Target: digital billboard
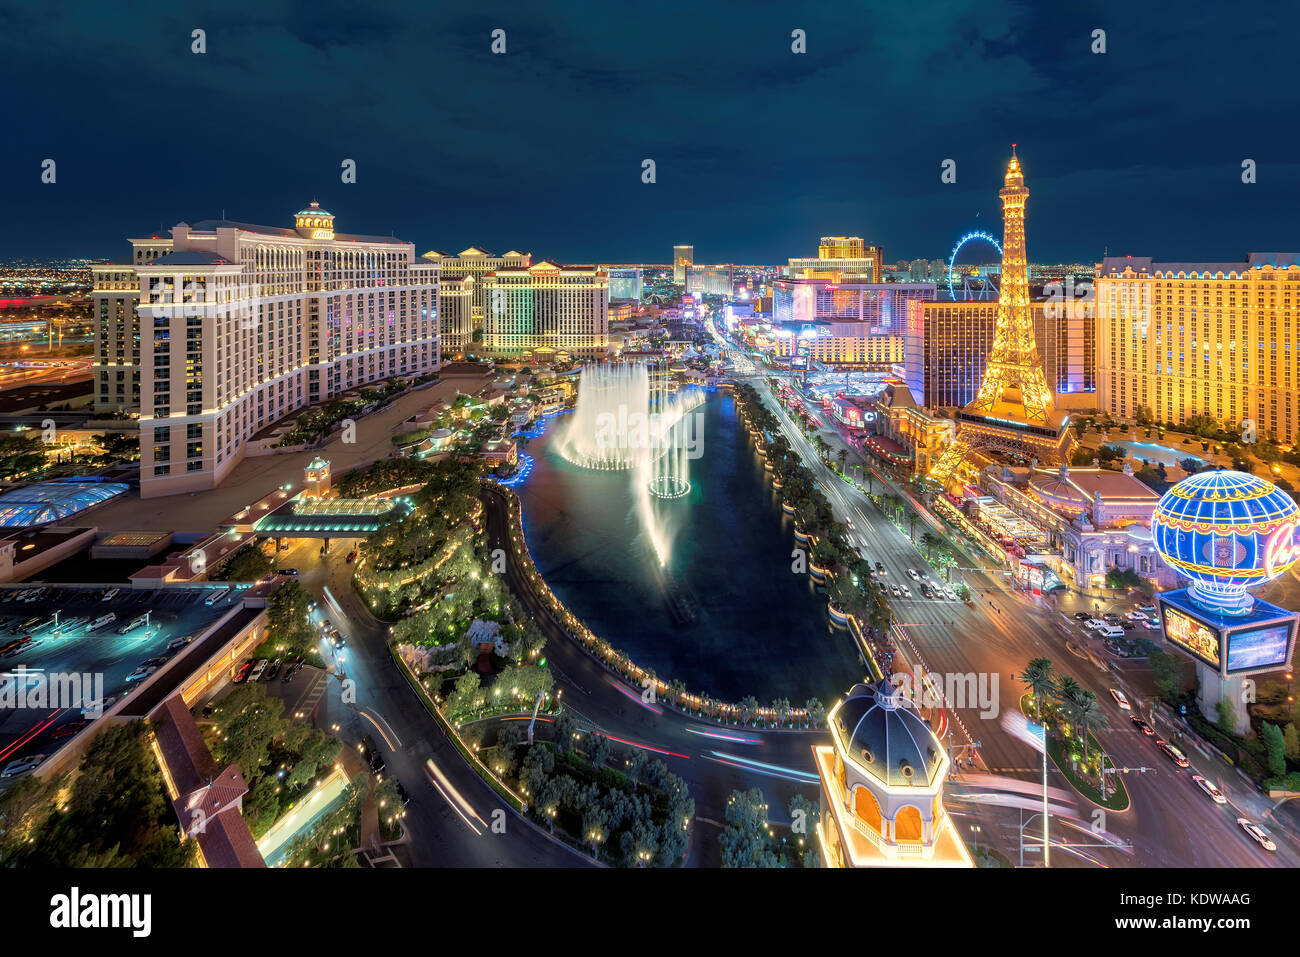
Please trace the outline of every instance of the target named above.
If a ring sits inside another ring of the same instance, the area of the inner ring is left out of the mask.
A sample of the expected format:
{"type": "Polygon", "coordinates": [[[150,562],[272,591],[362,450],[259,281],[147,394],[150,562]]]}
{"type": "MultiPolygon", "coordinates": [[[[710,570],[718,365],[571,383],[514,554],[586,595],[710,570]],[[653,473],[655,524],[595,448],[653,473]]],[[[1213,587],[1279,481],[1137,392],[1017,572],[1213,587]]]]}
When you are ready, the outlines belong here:
{"type": "Polygon", "coordinates": [[[1221,648],[1220,633],[1193,617],[1166,604],[1163,608],[1164,618],[1164,631],[1166,639],[1182,648],[1199,660],[1217,670],[1221,667],[1221,648]]]}
{"type": "Polygon", "coordinates": [[[1227,661],[1227,672],[1231,673],[1266,668],[1281,668],[1287,664],[1291,625],[1288,621],[1259,628],[1231,632],[1228,638],[1227,661]]]}

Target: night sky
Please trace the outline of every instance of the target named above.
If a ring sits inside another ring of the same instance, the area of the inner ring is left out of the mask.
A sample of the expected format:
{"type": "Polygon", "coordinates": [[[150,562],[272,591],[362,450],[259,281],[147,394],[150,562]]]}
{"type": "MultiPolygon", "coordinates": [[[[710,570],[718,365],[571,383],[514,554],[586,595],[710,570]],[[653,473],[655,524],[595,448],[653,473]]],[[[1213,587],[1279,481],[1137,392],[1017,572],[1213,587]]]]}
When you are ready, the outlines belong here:
{"type": "Polygon", "coordinates": [[[673,243],[694,243],[697,262],[783,263],[788,256],[814,254],[820,234],[857,234],[884,246],[886,260],[946,257],[958,235],[978,227],[1001,233],[997,189],[1014,140],[1031,190],[1027,239],[1033,262],[1096,261],[1104,250],[1173,260],[1240,260],[1249,251],[1293,250],[1300,203],[1294,20],[1285,5],[1118,3],[1065,5],[1051,2],[675,2],[420,3],[261,0],[256,3],[0,4],[0,257],[128,255],[125,238],[215,216],[282,227],[313,197],[336,214],[339,231],[390,235],[453,253],[472,244],[570,262],[668,262],[673,243]],[[207,54],[191,54],[191,30],[207,30],[207,54]],[[41,161],[57,160],[57,184],[40,183],[41,161]],[[357,184],[339,182],[344,158],[357,160],[357,184]],[[507,54],[488,50],[494,28],[506,29],[507,54]],[[940,183],[940,164],[957,160],[957,184],[940,183]],[[794,28],[807,31],[807,54],[790,52],[794,28]],[[1245,157],[1258,162],[1257,184],[1240,181],[1245,157]],[[657,184],[640,182],[645,157],[657,161],[657,184]],[[1093,28],[1106,29],[1106,54],[1091,53],[1093,28]]]}

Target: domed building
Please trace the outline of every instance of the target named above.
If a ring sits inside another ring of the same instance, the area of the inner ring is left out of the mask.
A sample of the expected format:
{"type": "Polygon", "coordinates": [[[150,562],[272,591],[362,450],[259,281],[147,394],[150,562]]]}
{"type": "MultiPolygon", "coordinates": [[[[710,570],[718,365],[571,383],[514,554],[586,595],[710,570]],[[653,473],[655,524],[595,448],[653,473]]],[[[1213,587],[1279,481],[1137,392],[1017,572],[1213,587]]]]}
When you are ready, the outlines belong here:
{"type": "Polygon", "coordinates": [[[812,748],[822,786],[821,815],[818,834],[823,860],[827,867],[920,866],[972,867],[971,857],[942,805],[942,790],[950,765],[947,752],[909,699],[886,679],[874,684],[857,683],[827,717],[833,743],[812,748]]]}

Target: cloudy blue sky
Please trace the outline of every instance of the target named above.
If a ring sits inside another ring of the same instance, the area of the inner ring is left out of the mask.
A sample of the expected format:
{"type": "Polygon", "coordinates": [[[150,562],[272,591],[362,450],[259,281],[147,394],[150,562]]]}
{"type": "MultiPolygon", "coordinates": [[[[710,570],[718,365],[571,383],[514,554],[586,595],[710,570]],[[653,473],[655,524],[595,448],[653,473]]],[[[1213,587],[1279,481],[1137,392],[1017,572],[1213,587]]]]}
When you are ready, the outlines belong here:
{"type": "Polygon", "coordinates": [[[1248,250],[1293,250],[1300,203],[1294,29],[1285,5],[1013,2],[679,2],[411,3],[262,0],[256,3],[0,3],[0,256],[124,255],[126,237],[215,216],[283,226],[313,196],[337,214],[339,230],[401,236],[423,249],[517,248],[562,261],[667,261],[672,243],[694,243],[697,261],[777,262],[813,251],[821,234],[849,233],[883,244],[887,260],[944,256],[963,231],[998,225],[997,191],[1011,141],[1017,142],[1030,189],[1029,249],[1035,261],[1094,261],[1105,250],[1179,260],[1242,258],[1248,250]],[[57,161],[57,183],[40,183],[41,160],[57,161]],[[189,51],[194,28],[207,30],[207,54],[189,51]],[[357,161],[357,184],[339,182],[344,158],[357,161]],[[807,54],[791,53],[791,30],[806,30],[807,54]],[[507,54],[490,53],[490,33],[506,30],[507,54]],[[940,183],[941,162],[957,161],[957,183],[940,183]],[[1257,184],[1240,182],[1245,158],[1258,162],[1257,184]],[[657,162],[657,183],[640,182],[645,157],[657,162]],[[1106,54],[1089,50],[1097,27],[1106,31],[1106,54]]]}

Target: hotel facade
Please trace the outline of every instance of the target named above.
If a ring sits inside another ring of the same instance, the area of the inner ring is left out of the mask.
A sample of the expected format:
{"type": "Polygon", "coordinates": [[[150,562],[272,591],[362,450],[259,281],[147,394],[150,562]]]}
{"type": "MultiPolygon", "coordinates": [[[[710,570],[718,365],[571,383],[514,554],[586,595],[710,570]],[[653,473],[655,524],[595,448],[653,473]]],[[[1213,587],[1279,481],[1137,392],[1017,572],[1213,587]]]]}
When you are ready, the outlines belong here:
{"type": "Polygon", "coordinates": [[[1243,263],[1156,263],[1149,257],[1109,257],[1097,266],[1098,386],[1100,408],[1119,419],[1132,419],[1145,407],[1160,422],[1180,424],[1196,414],[1210,416],[1231,430],[1253,420],[1259,438],[1273,437],[1285,446],[1296,443],[1300,430],[1300,253],[1251,253],[1243,263]]]}
{"type": "MultiPolygon", "coordinates": [[[[977,396],[992,347],[998,307],[997,300],[951,300],[945,294],[930,301],[909,301],[904,334],[904,376],[914,400],[928,409],[961,408],[977,396]]],[[[1039,355],[1058,407],[1067,410],[1095,406],[1096,321],[1092,302],[1040,300],[1028,303],[1039,355]]]]}
{"type": "Polygon", "coordinates": [[[488,274],[483,281],[487,308],[484,330],[484,346],[487,353],[501,358],[543,362],[572,358],[595,359],[605,357],[609,347],[609,276],[595,266],[563,266],[546,260],[526,267],[502,268],[488,274]]]}
{"type": "Polygon", "coordinates": [[[313,203],[295,216],[293,228],[265,227],[220,219],[173,226],[170,239],[132,240],[132,263],[96,267],[96,407],[139,411],[141,457],[140,491],[145,498],[214,488],[244,457],[248,442],[263,429],[295,411],[376,381],[437,371],[441,362],[437,307],[439,265],[416,258],[413,245],[394,238],[335,233],[333,215],[313,203]]]}

